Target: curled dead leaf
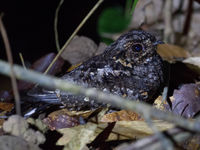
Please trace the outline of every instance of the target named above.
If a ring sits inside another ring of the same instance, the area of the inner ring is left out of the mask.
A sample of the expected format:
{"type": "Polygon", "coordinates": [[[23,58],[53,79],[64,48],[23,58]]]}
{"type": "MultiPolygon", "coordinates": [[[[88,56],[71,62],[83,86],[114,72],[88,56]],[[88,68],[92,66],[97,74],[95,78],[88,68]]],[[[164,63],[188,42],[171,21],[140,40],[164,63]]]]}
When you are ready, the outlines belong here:
{"type": "Polygon", "coordinates": [[[189,118],[195,117],[196,114],[200,113],[200,84],[195,84],[191,83],[193,84],[186,84],[182,85],[180,89],[178,90],[174,90],[172,102],[172,112],[178,115],[180,115],[184,117],[189,118]]]}

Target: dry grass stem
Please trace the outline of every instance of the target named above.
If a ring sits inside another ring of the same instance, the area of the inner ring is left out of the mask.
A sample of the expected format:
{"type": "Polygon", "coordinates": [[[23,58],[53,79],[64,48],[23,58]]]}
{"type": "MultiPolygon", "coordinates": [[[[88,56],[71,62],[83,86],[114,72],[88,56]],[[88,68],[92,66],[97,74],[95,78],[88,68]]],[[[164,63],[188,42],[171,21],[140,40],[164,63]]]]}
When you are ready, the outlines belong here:
{"type": "Polygon", "coordinates": [[[17,82],[15,76],[15,74],[13,70],[13,61],[12,56],[11,49],[8,38],[5,27],[4,26],[2,19],[2,14],[0,17],[0,31],[2,35],[3,41],[5,45],[5,48],[9,64],[10,64],[10,72],[11,82],[14,94],[16,109],[16,113],[19,115],[21,115],[20,98],[20,96],[18,91],[17,82]]]}
{"type": "Polygon", "coordinates": [[[94,12],[100,5],[104,0],[99,0],[95,5],[86,16],[81,22],[79,25],[72,34],[63,46],[54,59],[48,67],[44,73],[45,74],[47,74],[50,68],[51,68],[58,58],[62,53],[64,50],[68,45],[74,37],[85,23],[94,12]]]}

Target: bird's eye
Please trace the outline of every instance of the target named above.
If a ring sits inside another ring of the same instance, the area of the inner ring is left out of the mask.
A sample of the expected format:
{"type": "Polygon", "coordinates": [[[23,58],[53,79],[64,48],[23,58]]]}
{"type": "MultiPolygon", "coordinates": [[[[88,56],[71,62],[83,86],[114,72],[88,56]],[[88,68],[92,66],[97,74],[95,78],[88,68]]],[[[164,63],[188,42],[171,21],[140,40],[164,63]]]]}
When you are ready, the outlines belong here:
{"type": "Polygon", "coordinates": [[[132,50],[136,52],[138,52],[142,51],[143,48],[141,44],[136,44],[132,45],[132,50]]]}

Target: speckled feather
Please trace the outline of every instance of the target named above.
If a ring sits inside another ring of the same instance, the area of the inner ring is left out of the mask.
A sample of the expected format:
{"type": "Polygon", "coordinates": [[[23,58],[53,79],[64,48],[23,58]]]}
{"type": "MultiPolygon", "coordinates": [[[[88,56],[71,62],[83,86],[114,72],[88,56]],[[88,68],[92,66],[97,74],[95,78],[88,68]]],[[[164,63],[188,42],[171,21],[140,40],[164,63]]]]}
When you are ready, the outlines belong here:
{"type": "MultiPolygon", "coordinates": [[[[117,40],[112,44],[105,49],[104,53],[89,59],[77,68],[61,77],[63,79],[70,82],[86,87],[93,87],[101,90],[105,92],[110,93],[116,94],[134,100],[140,100],[148,102],[152,100],[163,85],[164,81],[164,69],[163,62],[160,56],[156,53],[157,45],[157,41],[155,37],[148,33],[144,31],[139,31],[134,30],[123,35],[117,40]]],[[[36,92],[32,92],[30,91],[28,95],[36,98],[42,101],[53,103],[62,102],[68,109],[73,110],[93,109],[106,105],[104,104],[96,103],[94,100],[84,96],[76,96],[70,93],[57,90],[53,91],[46,90],[42,89],[44,90],[40,90],[41,95],[36,92]]]]}

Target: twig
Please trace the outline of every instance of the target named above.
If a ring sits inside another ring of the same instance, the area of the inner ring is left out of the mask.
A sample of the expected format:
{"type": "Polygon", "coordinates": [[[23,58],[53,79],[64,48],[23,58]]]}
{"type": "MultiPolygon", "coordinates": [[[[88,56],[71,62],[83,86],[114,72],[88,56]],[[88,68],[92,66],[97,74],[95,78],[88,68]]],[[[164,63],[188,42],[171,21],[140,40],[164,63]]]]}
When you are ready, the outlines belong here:
{"type": "MultiPolygon", "coordinates": [[[[200,133],[200,122],[192,120],[188,120],[183,118],[180,116],[175,115],[170,112],[164,112],[160,110],[158,110],[147,104],[143,102],[137,102],[136,100],[132,100],[126,99],[116,95],[108,94],[105,93],[98,90],[94,88],[87,88],[79,86],[57,78],[46,75],[44,75],[38,72],[32,71],[29,69],[26,70],[21,67],[17,65],[14,65],[14,71],[17,78],[23,80],[34,83],[36,82],[45,87],[50,87],[55,89],[59,89],[63,91],[67,91],[72,93],[76,95],[86,95],[84,96],[95,98],[95,100],[102,103],[102,102],[111,104],[112,106],[124,109],[131,110],[135,111],[141,114],[148,114],[151,116],[149,117],[154,117],[158,119],[165,120],[169,122],[171,122],[183,128],[200,133]]],[[[9,76],[11,72],[9,64],[1,60],[0,61],[0,73],[9,76]]]]}
{"type": "Polygon", "coordinates": [[[162,103],[166,102],[167,100],[168,92],[169,86],[165,86],[162,93],[162,103]]]}
{"type": "Polygon", "coordinates": [[[61,50],[60,49],[59,41],[58,32],[57,26],[58,20],[58,14],[61,7],[64,1],[65,0],[60,0],[60,1],[56,9],[54,21],[54,28],[55,40],[57,51],[61,50]]]}
{"type": "Polygon", "coordinates": [[[184,25],[183,31],[183,35],[187,35],[189,31],[192,17],[193,11],[193,4],[194,0],[189,0],[188,9],[187,10],[187,14],[184,25]]]}
{"type": "Polygon", "coordinates": [[[182,12],[184,1],[185,3],[185,0],[181,0],[179,3],[178,9],[174,12],[173,11],[173,16],[174,16],[182,12]]]}
{"type": "Polygon", "coordinates": [[[20,96],[18,90],[16,78],[15,79],[15,74],[13,70],[13,61],[12,56],[11,49],[8,38],[5,27],[4,26],[2,19],[2,14],[0,17],[0,29],[4,43],[7,56],[8,61],[11,67],[10,68],[9,67],[10,71],[11,82],[14,94],[15,100],[16,109],[16,113],[19,115],[21,115],[20,99],[20,96]]]}
{"type": "MultiPolygon", "coordinates": [[[[133,150],[131,149],[138,150],[153,150],[158,149],[156,150],[162,149],[161,141],[158,139],[160,138],[155,135],[151,136],[150,136],[129,144],[123,144],[115,148],[117,150],[133,150]]],[[[193,134],[187,131],[182,130],[178,128],[172,128],[174,129],[169,129],[169,130],[164,132],[164,134],[168,135],[175,143],[179,143],[184,141],[192,136],[193,134]]]]}
{"type": "Polygon", "coordinates": [[[148,125],[153,131],[154,132],[156,137],[158,137],[158,140],[159,138],[161,145],[162,143],[162,149],[167,150],[173,150],[173,144],[170,140],[170,139],[167,138],[163,133],[159,131],[155,125],[153,123],[149,115],[150,114],[144,114],[144,117],[148,125]]]}
{"type": "Polygon", "coordinates": [[[164,33],[164,40],[168,43],[174,43],[175,39],[174,38],[174,34],[172,22],[172,12],[173,0],[165,0],[164,13],[165,28],[164,33]]]}
{"type": "Polygon", "coordinates": [[[22,53],[19,53],[20,58],[22,65],[24,68],[25,70],[26,68],[25,63],[23,58],[22,53]]]}
{"type": "Polygon", "coordinates": [[[51,68],[58,58],[62,53],[64,50],[68,45],[80,29],[85,23],[94,12],[98,7],[104,0],[99,0],[95,5],[86,16],[81,22],[79,25],[72,34],[63,46],[54,59],[48,67],[44,73],[45,74],[47,74],[50,68],[51,68]]]}

